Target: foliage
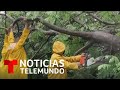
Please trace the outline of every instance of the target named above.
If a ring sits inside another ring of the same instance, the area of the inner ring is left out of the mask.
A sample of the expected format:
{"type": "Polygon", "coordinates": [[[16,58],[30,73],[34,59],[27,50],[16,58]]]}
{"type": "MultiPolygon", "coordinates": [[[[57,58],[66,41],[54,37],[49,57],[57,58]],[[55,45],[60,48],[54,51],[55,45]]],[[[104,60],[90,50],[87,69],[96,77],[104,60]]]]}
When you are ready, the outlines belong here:
{"type": "Polygon", "coordinates": [[[103,64],[99,66],[98,67],[98,79],[120,79],[120,63],[119,59],[115,56],[112,56],[110,59],[108,64],[103,64]]]}
{"type": "MultiPolygon", "coordinates": [[[[52,24],[54,24],[60,27],[65,28],[69,30],[78,31],[88,31],[103,30],[107,28],[112,29],[117,31],[116,35],[120,36],[120,32],[119,25],[106,25],[99,21],[95,19],[87,13],[82,11],[7,11],[7,15],[8,15],[13,18],[16,19],[21,16],[24,16],[31,19],[42,16],[45,20],[52,24]],[[79,23],[77,22],[72,19],[75,18],[81,23],[79,23]]],[[[93,78],[119,78],[119,76],[120,76],[118,71],[120,70],[119,66],[120,64],[118,61],[119,57],[119,55],[115,55],[118,57],[113,56],[110,60],[109,64],[104,64],[99,66],[98,69],[98,73],[96,76],[97,70],[96,71],[97,66],[96,66],[93,68],[76,71],[70,71],[68,75],[73,78],[93,78]]],[[[85,45],[86,42],[87,41],[79,37],[75,37],[68,35],[63,34],[59,33],[61,34],[51,36],[50,40],[44,45],[40,51],[36,54],[34,58],[42,58],[42,59],[46,58],[50,59],[52,52],[52,47],[53,43],[55,40],[59,40],[65,43],[66,47],[65,55],[68,56],[70,56],[74,54],[77,50],[85,45]]],[[[36,30],[30,34],[25,44],[25,48],[27,53],[28,58],[31,58],[35,53],[47,39],[48,36],[43,33],[45,31],[49,31],[49,28],[46,27],[40,23],[36,23],[35,28],[38,30],[36,30]]],[[[118,11],[96,11],[98,12],[93,12],[93,14],[100,18],[103,21],[111,23],[120,23],[120,12],[118,11]]],[[[12,21],[8,18],[4,19],[6,18],[4,16],[0,16],[0,51],[2,50],[4,34],[4,30],[3,27],[5,27],[5,19],[8,27],[10,25],[12,21]]],[[[102,55],[104,55],[101,48],[99,47],[92,46],[92,47],[88,49],[88,50],[91,55],[91,56],[96,58],[102,55]]],[[[37,76],[31,75],[30,78],[36,78],[40,77],[39,75],[37,76]]],[[[42,78],[46,78],[46,76],[42,75],[41,76],[42,78]]],[[[1,54],[0,57],[1,59],[1,54]]]]}

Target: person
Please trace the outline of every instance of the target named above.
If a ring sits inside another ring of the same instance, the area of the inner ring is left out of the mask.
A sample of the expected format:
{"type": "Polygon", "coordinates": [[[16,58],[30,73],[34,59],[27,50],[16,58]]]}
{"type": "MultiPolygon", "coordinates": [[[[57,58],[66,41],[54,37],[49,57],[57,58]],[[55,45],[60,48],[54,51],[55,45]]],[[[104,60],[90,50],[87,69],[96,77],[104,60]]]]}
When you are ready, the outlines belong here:
{"type": "Polygon", "coordinates": [[[6,32],[4,40],[4,43],[2,51],[2,58],[0,64],[0,79],[26,79],[28,78],[27,74],[22,74],[20,70],[20,60],[26,60],[27,58],[26,53],[23,46],[30,32],[30,23],[31,22],[27,21],[28,20],[24,18],[25,24],[24,30],[22,31],[22,35],[18,35],[14,38],[13,28],[11,25],[10,28],[7,29],[6,32]],[[14,73],[10,74],[9,72],[8,74],[8,65],[4,65],[4,60],[11,60],[9,61],[13,60],[17,60],[17,65],[14,65],[14,73]]]}
{"type": "MultiPolygon", "coordinates": [[[[57,74],[49,73],[48,75],[48,79],[67,79],[67,70],[73,69],[74,70],[78,70],[79,68],[80,66],[81,68],[80,59],[84,56],[86,55],[82,54],[80,55],[67,57],[63,55],[65,51],[65,47],[64,43],[63,43],[59,41],[55,41],[52,48],[53,49],[53,53],[50,60],[52,61],[50,62],[54,62],[54,60],[58,60],[57,61],[59,65],[59,60],[64,60],[64,68],[63,66],[64,70],[64,74],[59,73],[57,74]]],[[[49,68],[51,68],[51,69],[56,67],[50,67],[50,65],[49,63],[49,68]]],[[[59,67],[58,67],[56,68],[61,68],[59,67]]]]}

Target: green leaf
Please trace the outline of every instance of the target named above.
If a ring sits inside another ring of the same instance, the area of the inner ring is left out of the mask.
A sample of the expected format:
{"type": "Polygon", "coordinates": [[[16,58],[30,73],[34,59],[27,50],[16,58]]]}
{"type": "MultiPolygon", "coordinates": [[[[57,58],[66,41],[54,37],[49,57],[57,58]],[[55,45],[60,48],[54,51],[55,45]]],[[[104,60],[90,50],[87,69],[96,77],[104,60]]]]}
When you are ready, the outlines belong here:
{"type": "Polygon", "coordinates": [[[71,30],[75,30],[77,28],[72,25],[67,25],[66,28],[71,30]]]}
{"type": "Polygon", "coordinates": [[[55,18],[51,17],[47,17],[45,20],[52,24],[54,24],[55,20],[55,18]]]}
{"type": "Polygon", "coordinates": [[[27,12],[26,17],[31,18],[31,12],[27,12]]]}
{"type": "Polygon", "coordinates": [[[108,69],[111,65],[107,64],[101,64],[103,65],[98,66],[98,70],[104,69],[108,69]]]}
{"type": "Polygon", "coordinates": [[[116,65],[118,69],[120,66],[120,62],[116,64],[116,65]]]}
{"type": "Polygon", "coordinates": [[[112,56],[112,57],[109,61],[110,64],[116,64],[120,61],[119,60],[116,56],[112,56]]]}
{"type": "Polygon", "coordinates": [[[54,40],[64,41],[68,40],[69,36],[70,35],[58,34],[60,35],[56,35],[54,38],[54,40]]]}

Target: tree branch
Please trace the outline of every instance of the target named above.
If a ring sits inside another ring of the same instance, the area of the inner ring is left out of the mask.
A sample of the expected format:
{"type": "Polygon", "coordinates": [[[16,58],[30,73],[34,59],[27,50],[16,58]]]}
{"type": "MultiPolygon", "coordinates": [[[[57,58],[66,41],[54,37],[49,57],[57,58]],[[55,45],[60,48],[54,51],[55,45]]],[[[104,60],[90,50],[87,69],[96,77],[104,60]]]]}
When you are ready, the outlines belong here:
{"type": "Polygon", "coordinates": [[[52,30],[49,31],[44,31],[42,32],[46,35],[56,35],[60,33],[52,30]]]}
{"type": "Polygon", "coordinates": [[[5,16],[11,20],[12,21],[14,21],[14,18],[13,18],[6,14],[6,15],[2,13],[0,13],[0,15],[5,16]]]}
{"type": "MultiPolygon", "coordinates": [[[[59,34],[59,32],[51,30],[47,31],[41,31],[46,35],[55,35],[59,34]]],[[[31,31],[33,32],[39,29],[32,29],[31,31]]]]}
{"type": "Polygon", "coordinates": [[[84,27],[84,25],[86,23],[81,23],[77,18],[72,18],[73,20],[74,21],[79,24],[82,26],[80,27],[84,27]]]}
{"type": "Polygon", "coordinates": [[[91,13],[86,12],[86,13],[94,18],[100,22],[107,25],[116,25],[120,23],[110,23],[102,20],[95,15],[94,15],[91,13]]]}
{"type": "Polygon", "coordinates": [[[62,28],[59,27],[55,25],[53,25],[47,22],[43,19],[41,17],[39,18],[35,18],[38,20],[44,25],[51,29],[56,31],[62,33],[74,36],[77,36],[89,39],[92,35],[92,33],[90,32],[83,32],[77,31],[69,30],[62,28]]]}
{"type": "Polygon", "coordinates": [[[45,41],[37,51],[31,58],[31,60],[35,57],[37,53],[41,50],[46,43],[47,43],[51,36],[48,36],[47,40],[45,41]]]}
{"type": "Polygon", "coordinates": [[[86,45],[81,48],[74,53],[74,55],[76,55],[82,52],[83,52],[89,48],[93,45],[94,41],[88,41],[90,42],[86,43],[86,45]]]}

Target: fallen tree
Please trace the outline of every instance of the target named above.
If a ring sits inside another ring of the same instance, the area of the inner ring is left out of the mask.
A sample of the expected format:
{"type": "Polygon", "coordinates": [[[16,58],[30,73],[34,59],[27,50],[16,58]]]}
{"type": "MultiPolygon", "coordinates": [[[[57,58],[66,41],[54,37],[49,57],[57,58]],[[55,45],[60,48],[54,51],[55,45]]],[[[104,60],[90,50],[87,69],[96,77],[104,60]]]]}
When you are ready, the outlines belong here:
{"type": "MultiPolygon", "coordinates": [[[[120,37],[116,36],[109,32],[103,31],[86,32],[76,31],[66,29],[59,27],[55,25],[53,25],[49,23],[42,18],[35,18],[38,20],[44,25],[48,27],[50,30],[48,31],[44,31],[44,34],[47,35],[56,35],[60,33],[62,33],[73,36],[80,37],[84,39],[88,40],[89,43],[88,43],[83,47],[78,50],[75,54],[76,55],[90,48],[93,44],[97,43],[101,43],[102,45],[107,44],[108,48],[112,53],[110,54],[114,54],[120,51],[120,37]]],[[[85,68],[82,69],[87,69],[92,67],[95,66],[95,67],[101,64],[105,63],[106,62],[102,62],[99,60],[101,62],[97,62],[89,67],[85,68]]],[[[16,20],[13,22],[14,24],[17,23],[16,20]]]]}
{"type": "MultiPolygon", "coordinates": [[[[75,31],[62,28],[55,25],[53,25],[44,20],[43,18],[39,17],[40,18],[36,18],[33,20],[31,21],[37,21],[37,22],[39,21],[44,25],[48,27],[50,29],[52,29],[52,33],[51,31],[45,31],[43,32],[47,35],[54,34],[62,33],[73,36],[80,37],[87,40],[91,42],[92,40],[92,43],[91,43],[86,46],[81,48],[79,51],[80,52],[85,50],[92,46],[94,43],[101,43],[102,45],[107,44],[109,49],[111,52],[111,54],[114,54],[120,51],[120,37],[113,35],[109,32],[103,31],[97,31],[97,30],[93,32],[87,32],[75,31]]],[[[12,25],[14,26],[18,21],[22,20],[22,18],[19,18],[15,20],[12,25]]],[[[29,20],[31,20],[30,18],[29,20]]]]}
{"type": "Polygon", "coordinates": [[[108,47],[111,52],[111,54],[114,54],[120,51],[120,37],[113,35],[108,32],[101,31],[87,32],[83,32],[77,31],[69,30],[59,27],[55,25],[53,25],[44,20],[43,18],[39,17],[40,18],[36,18],[35,20],[40,21],[42,24],[55,31],[69,35],[80,37],[82,37],[84,39],[91,41],[91,40],[95,42],[93,43],[97,43],[106,44],[110,46],[108,47]]]}

